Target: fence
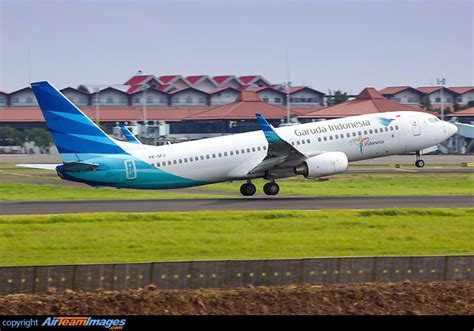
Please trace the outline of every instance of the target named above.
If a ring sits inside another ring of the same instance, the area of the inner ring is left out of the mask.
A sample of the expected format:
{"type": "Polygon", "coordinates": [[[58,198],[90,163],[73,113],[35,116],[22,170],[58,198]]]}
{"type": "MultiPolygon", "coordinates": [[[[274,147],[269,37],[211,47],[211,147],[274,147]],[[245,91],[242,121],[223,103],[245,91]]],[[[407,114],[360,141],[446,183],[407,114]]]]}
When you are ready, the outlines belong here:
{"type": "Polygon", "coordinates": [[[249,260],[165,262],[108,264],[67,265],[0,267],[0,294],[27,293],[45,292],[49,288],[91,291],[98,289],[115,290],[145,287],[151,283],[162,289],[238,287],[250,285],[280,285],[302,283],[339,283],[362,282],[398,282],[406,280],[456,280],[461,279],[474,280],[474,255],[466,256],[426,256],[404,257],[367,257],[249,260]]]}

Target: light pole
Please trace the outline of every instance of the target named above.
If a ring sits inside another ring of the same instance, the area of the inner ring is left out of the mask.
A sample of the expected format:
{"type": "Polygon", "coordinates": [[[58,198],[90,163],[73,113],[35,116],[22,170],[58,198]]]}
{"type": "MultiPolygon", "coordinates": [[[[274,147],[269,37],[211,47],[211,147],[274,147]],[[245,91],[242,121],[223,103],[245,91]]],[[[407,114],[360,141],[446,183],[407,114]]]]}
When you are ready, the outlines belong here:
{"type": "Polygon", "coordinates": [[[99,98],[99,88],[97,87],[95,88],[94,88],[96,103],[96,124],[99,125],[100,121],[100,117],[99,98]]]}
{"type": "Polygon", "coordinates": [[[441,86],[441,110],[440,114],[441,116],[441,120],[444,120],[444,96],[443,92],[444,90],[444,86],[446,83],[446,78],[438,78],[437,81],[437,85],[440,86],[441,86]]]}
{"type": "Polygon", "coordinates": [[[143,103],[143,116],[144,136],[146,142],[148,138],[148,133],[147,114],[147,99],[146,92],[148,87],[146,83],[142,83],[144,84],[141,84],[142,89],[143,103]]]}
{"type": "Polygon", "coordinates": [[[290,125],[290,117],[291,113],[290,106],[290,93],[291,83],[289,80],[287,83],[287,92],[286,96],[287,100],[287,124],[290,125]]]}

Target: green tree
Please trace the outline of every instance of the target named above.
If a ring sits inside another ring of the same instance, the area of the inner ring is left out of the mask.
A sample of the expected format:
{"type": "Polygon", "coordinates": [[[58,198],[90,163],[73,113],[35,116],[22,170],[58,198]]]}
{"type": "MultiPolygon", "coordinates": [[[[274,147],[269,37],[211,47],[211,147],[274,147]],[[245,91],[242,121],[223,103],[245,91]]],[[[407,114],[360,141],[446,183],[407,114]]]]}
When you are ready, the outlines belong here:
{"type": "Polygon", "coordinates": [[[342,103],[348,100],[349,98],[347,92],[343,92],[339,89],[335,91],[332,92],[328,93],[333,95],[331,96],[328,103],[331,105],[334,105],[342,103]]]}
{"type": "Polygon", "coordinates": [[[474,100],[472,100],[467,103],[468,109],[470,107],[474,107],[474,100]]]}
{"type": "Polygon", "coordinates": [[[420,98],[420,104],[422,107],[423,108],[430,111],[432,110],[432,106],[431,101],[429,97],[425,95],[420,98]]]}
{"type": "Polygon", "coordinates": [[[49,132],[49,131],[46,130],[41,128],[34,128],[27,130],[25,133],[25,141],[34,141],[36,146],[37,146],[41,148],[45,148],[49,147],[52,142],[51,136],[49,132]]]}
{"type": "Polygon", "coordinates": [[[23,133],[11,127],[7,126],[5,127],[0,127],[0,145],[5,146],[15,146],[22,145],[24,140],[23,139],[23,133]]]}

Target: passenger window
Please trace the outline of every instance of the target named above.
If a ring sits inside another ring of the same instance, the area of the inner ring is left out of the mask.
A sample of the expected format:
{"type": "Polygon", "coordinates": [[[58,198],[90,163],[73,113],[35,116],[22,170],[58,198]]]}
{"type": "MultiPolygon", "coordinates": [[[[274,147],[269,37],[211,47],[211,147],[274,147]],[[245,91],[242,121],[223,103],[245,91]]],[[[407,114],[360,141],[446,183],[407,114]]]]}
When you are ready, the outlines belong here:
{"type": "Polygon", "coordinates": [[[369,133],[365,130],[364,129],[364,134],[367,135],[369,133]]]}
{"type": "Polygon", "coordinates": [[[373,130],[371,128],[369,131],[370,134],[373,134],[373,130]]]}
{"type": "Polygon", "coordinates": [[[303,140],[302,139],[301,144],[305,144],[305,140],[303,140]]]}
{"type": "Polygon", "coordinates": [[[175,160],[173,160],[173,164],[175,164],[176,166],[177,162],[176,160],[175,160]]]}
{"type": "Polygon", "coordinates": [[[168,165],[171,165],[171,161],[168,161],[168,165]]]}
{"type": "Polygon", "coordinates": [[[237,156],[239,154],[239,150],[237,150],[235,152],[237,156]]]}
{"type": "Polygon", "coordinates": [[[227,152],[222,153],[225,155],[223,156],[227,156],[227,152]]]}
{"type": "Polygon", "coordinates": [[[263,146],[263,150],[266,150],[268,148],[265,146],[263,146]]]}
{"type": "Polygon", "coordinates": [[[160,165],[160,162],[157,162],[156,165],[156,167],[160,167],[161,163],[160,165]]]}
{"type": "Polygon", "coordinates": [[[300,145],[300,141],[296,141],[296,144],[299,145],[300,145]]]}
{"type": "Polygon", "coordinates": [[[252,147],[252,152],[255,152],[256,151],[255,147],[252,147]]]}
{"type": "Polygon", "coordinates": [[[327,137],[325,136],[323,137],[324,141],[327,141],[327,137]]]}
{"type": "Polygon", "coordinates": [[[258,151],[261,151],[261,147],[259,145],[257,148],[258,151]]]}
{"type": "Polygon", "coordinates": [[[347,133],[346,136],[347,137],[349,138],[350,137],[350,133],[347,133]]]}
{"type": "Polygon", "coordinates": [[[292,145],[294,146],[294,141],[292,141],[291,144],[292,145]]]}
{"type": "Polygon", "coordinates": [[[233,151],[231,151],[228,153],[232,156],[233,155],[233,151]]]}
{"type": "Polygon", "coordinates": [[[212,158],[216,158],[216,154],[213,153],[212,156],[212,158]]]}
{"type": "Polygon", "coordinates": [[[210,155],[206,155],[206,159],[210,159],[210,155]]]}
{"type": "Polygon", "coordinates": [[[218,153],[218,156],[219,158],[222,157],[222,153],[218,153]]]}
{"type": "Polygon", "coordinates": [[[335,135],[335,139],[339,139],[339,136],[337,135],[335,135]]]}
{"type": "Polygon", "coordinates": [[[360,131],[358,131],[358,135],[361,136],[362,134],[362,132],[360,131]]]}
{"type": "Polygon", "coordinates": [[[388,127],[385,127],[385,131],[388,132],[389,131],[388,127]]]}
{"type": "Polygon", "coordinates": [[[200,157],[201,160],[204,160],[204,156],[202,154],[200,157]]]}
{"type": "Polygon", "coordinates": [[[250,153],[250,148],[248,148],[246,149],[247,153],[250,153]]]}
{"type": "Polygon", "coordinates": [[[244,148],[243,150],[242,148],[241,153],[244,154],[245,152],[244,148]]]}
{"type": "Polygon", "coordinates": [[[333,136],[331,134],[329,137],[330,140],[333,140],[333,136]]]}
{"type": "Polygon", "coordinates": [[[310,143],[310,139],[307,139],[307,143],[309,144],[310,143]]]}
{"type": "Polygon", "coordinates": [[[393,131],[393,127],[390,127],[390,131],[393,131]]]}
{"type": "Polygon", "coordinates": [[[180,160],[179,158],[179,162],[180,164],[183,163],[181,158],[180,160]]]}
{"type": "Polygon", "coordinates": [[[395,129],[398,130],[399,130],[399,128],[396,124],[395,129]]]}
{"type": "Polygon", "coordinates": [[[318,137],[318,142],[321,142],[321,137],[318,137]]]}
{"type": "Polygon", "coordinates": [[[190,157],[189,160],[189,162],[193,162],[193,157],[190,157]]]}

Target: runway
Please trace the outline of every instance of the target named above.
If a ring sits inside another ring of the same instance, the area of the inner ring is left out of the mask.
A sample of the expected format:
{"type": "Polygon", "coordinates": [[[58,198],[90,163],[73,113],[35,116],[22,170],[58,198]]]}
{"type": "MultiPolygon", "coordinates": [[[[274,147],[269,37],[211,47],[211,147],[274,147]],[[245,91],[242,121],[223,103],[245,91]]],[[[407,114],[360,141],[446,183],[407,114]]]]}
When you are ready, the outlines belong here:
{"type": "Polygon", "coordinates": [[[102,200],[52,201],[4,202],[0,202],[0,215],[31,214],[51,214],[97,212],[140,212],[173,211],[227,210],[308,210],[331,209],[375,209],[404,207],[408,208],[429,207],[474,207],[474,196],[416,196],[388,197],[265,197],[218,199],[187,199],[165,200],[102,200]]]}

